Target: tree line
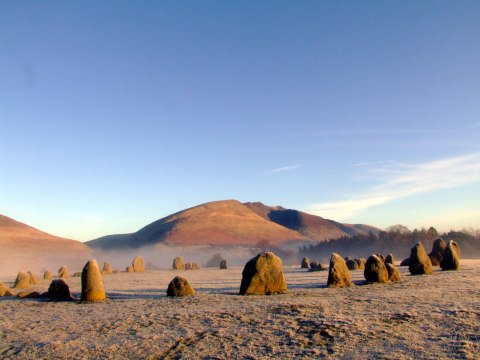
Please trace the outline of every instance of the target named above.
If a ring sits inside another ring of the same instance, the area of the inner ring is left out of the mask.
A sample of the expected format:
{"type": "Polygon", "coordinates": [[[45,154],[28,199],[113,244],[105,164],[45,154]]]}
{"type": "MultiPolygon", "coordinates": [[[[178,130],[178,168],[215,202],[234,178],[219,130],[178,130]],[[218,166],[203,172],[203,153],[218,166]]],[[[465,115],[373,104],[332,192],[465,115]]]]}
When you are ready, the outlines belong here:
{"type": "Polygon", "coordinates": [[[435,239],[442,237],[447,243],[450,239],[458,242],[462,250],[462,258],[480,258],[480,230],[466,229],[459,231],[452,230],[448,232],[439,233],[434,227],[410,230],[406,226],[400,225],[394,225],[376,234],[372,232],[365,234],[359,234],[351,237],[347,236],[310,244],[300,247],[298,255],[325,262],[329,260],[331,253],[335,252],[343,256],[356,257],[362,257],[366,258],[374,253],[386,254],[390,253],[400,260],[409,256],[411,248],[418,242],[422,243],[427,251],[429,252],[435,239]]]}

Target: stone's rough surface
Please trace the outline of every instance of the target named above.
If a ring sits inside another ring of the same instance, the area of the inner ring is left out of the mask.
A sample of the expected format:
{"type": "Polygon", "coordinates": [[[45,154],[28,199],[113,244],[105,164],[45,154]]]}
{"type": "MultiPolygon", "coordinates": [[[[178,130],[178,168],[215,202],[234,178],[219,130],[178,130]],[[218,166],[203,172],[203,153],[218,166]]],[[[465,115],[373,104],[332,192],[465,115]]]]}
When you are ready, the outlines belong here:
{"type": "Polygon", "coordinates": [[[349,271],[345,261],[340,255],[333,253],[330,260],[329,271],[327,283],[327,287],[348,287],[353,285],[350,275],[350,271],[349,271]]]}
{"type": "Polygon", "coordinates": [[[175,257],[173,261],[173,269],[176,270],[184,270],[185,268],[185,264],[182,257],[180,256],[176,257],[175,257]]]}
{"type": "Polygon", "coordinates": [[[455,249],[456,253],[458,257],[459,260],[461,257],[461,251],[460,247],[458,243],[452,240],[448,243],[451,243],[452,248],[455,249]]]}
{"type": "Polygon", "coordinates": [[[88,261],[84,268],[83,268],[81,281],[82,285],[81,301],[93,302],[98,301],[104,301],[106,298],[106,294],[104,289],[104,285],[102,280],[101,273],[96,260],[92,259],[93,260],[88,261]]]}
{"type": "Polygon", "coordinates": [[[400,266],[409,266],[410,260],[410,258],[408,257],[401,261],[400,266]]]}
{"type": "Polygon", "coordinates": [[[167,296],[186,296],[195,295],[195,291],[184,277],[176,276],[169,284],[167,290],[167,296]]]}
{"type": "Polygon", "coordinates": [[[444,252],[446,248],[446,244],[444,240],[441,238],[437,238],[433,243],[431,252],[427,255],[431,258],[430,259],[433,266],[440,266],[440,264],[442,260],[444,252]]]}
{"type": "Polygon", "coordinates": [[[260,295],[282,293],[287,292],[287,286],[283,271],[282,263],[281,259],[272,252],[259,254],[247,262],[242,273],[242,279],[239,293],[242,295],[260,295]]]}
{"type": "Polygon", "coordinates": [[[0,283],[0,297],[7,296],[15,296],[11,288],[6,285],[2,283],[0,283]]]}
{"type": "Polygon", "coordinates": [[[41,283],[39,279],[30,271],[28,271],[29,279],[29,283],[32,285],[36,285],[41,283]]]}
{"type": "Polygon", "coordinates": [[[51,271],[49,270],[48,270],[44,272],[44,274],[43,278],[46,280],[51,280],[53,277],[53,275],[51,271]]]}
{"type": "Polygon", "coordinates": [[[458,251],[459,247],[457,243],[452,240],[450,240],[443,254],[442,260],[440,265],[443,271],[444,270],[458,270],[459,266],[459,258],[458,251]]]}
{"type": "Polygon", "coordinates": [[[134,270],[133,266],[130,265],[126,267],[126,272],[129,273],[133,273],[134,271],[134,270]]]}
{"type": "Polygon", "coordinates": [[[68,278],[70,276],[69,273],[68,269],[64,264],[58,271],[58,277],[61,278],[68,278]]]}
{"type": "Polygon", "coordinates": [[[17,276],[14,284],[14,288],[19,289],[25,289],[29,287],[30,285],[30,277],[28,273],[29,272],[21,271],[20,271],[17,276]]]}
{"type": "Polygon", "coordinates": [[[103,273],[109,275],[107,274],[112,274],[113,272],[112,268],[109,262],[104,262],[103,271],[103,273]]]}
{"type": "Polygon", "coordinates": [[[138,256],[134,258],[132,262],[132,266],[134,270],[134,272],[144,272],[145,268],[145,263],[144,259],[140,256],[138,256]]]}
{"type": "Polygon", "coordinates": [[[225,259],[224,259],[220,261],[220,269],[227,269],[227,263],[225,259]]]}
{"type": "Polygon", "coordinates": [[[364,272],[364,276],[367,282],[375,282],[384,283],[388,282],[389,278],[388,272],[383,261],[376,255],[371,255],[367,260],[365,266],[364,272]]]}
{"type": "Polygon", "coordinates": [[[302,260],[301,264],[301,268],[306,269],[310,268],[310,260],[306,257],[305,256],[302,260]]]}
{"type": "Polygon", "coordinates": [[[386,263],[385,265],[388,272],[388,280],[394,282],[396,282],[401,280],[401,278],[400,274],[398,270],[394,265],[390,263],[386,263]]]}
{"type": "Polygon", "coordinates": [[[65,282],[65,281],[61,279],[57,279],[52,281],[48,289],[48,296],[50,299],[59,300],[71,300],[72,298],[70,292],[69,287],[65,282]]]}
{"type": "Polygon", "coordinates": [[[411,249],[411,253],[409,261],[409,270],[412,275],[421,275],[425,274],[427,275],[432,274],[432,264],[430,259],[421,243],[418,243],[411,249]]]}
{"type": "Polygon", "coordinates": [[[394,265],[395,261],[394,256],[392,254],[388,254],[385,259],[385,263],[389,263],[393,265],[394,265]]]}

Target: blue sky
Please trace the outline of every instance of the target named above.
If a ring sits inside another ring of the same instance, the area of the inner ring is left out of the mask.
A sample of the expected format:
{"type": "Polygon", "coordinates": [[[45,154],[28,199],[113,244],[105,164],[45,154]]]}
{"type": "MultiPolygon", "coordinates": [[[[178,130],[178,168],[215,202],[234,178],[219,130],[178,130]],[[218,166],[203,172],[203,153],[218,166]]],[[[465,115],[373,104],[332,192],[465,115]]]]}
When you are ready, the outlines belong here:
{"type": "Polygon", "coordinates": [[[410,227],[433,226],[440,230],[480,225],[480,8],[479,1],[394,2],[378,1],[277,1],[273,2],[171,1],[104,1],[100,2],[34,1],[1,1],[0,12],[0,213],[51,233],[84,241],[112,233],[130,232],[171,213],[200,203],[223,199],[253,201],[299,209],[344,222],[366,223],[382,227],[400,223],[410,227]]]}

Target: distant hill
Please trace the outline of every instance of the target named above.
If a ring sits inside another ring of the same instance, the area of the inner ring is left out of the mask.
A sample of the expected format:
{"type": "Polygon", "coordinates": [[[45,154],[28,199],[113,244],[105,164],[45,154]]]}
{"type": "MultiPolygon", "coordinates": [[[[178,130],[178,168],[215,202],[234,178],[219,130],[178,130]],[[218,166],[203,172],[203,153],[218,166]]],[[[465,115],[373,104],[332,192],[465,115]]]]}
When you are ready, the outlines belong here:
{"type": "Polygon", "coordinates": [[[82,242],[67,239],[48,234],[39,230],[3,215],[0,215],[0,274],[9,274],[14,273],[21,269],[39,270],[44,267],[56,270],[56,267],[63,264],[74,266],[80,266],[91,254],[91,249],[82,242]]]}
{"type": "Polygon", "coordinates": [[[243,203],[233,200],[211,202],[190,208],[158,220],[131,234],[109,235],[87,242],[89,246],[95,249],[110,250],[124,248],[138,248],[143,246],[161,244],[186,246],[191,245],[237,246],[254,246],[260,242],[267,242],[271,245],[278,245],[309,240],[319,241],[359,233],[368,228],[377,229],[366,225],[357,225],[341,224],[299,211],[286,209],[280,206],[271,207],[258,202],[254,203],[243,203]]]}

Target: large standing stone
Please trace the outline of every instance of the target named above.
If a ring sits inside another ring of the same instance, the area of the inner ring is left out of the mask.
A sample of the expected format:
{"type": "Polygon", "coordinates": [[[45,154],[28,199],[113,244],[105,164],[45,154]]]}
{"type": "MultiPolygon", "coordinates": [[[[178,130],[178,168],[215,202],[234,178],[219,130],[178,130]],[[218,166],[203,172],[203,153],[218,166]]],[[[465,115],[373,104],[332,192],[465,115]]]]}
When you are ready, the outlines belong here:
{"type": "Polygon", "coordinates": [[[36,285],[41,283],[39,279],[30,271],[28,271],[29,279],[29,283],[32,285],[36,285]]]}
{"type": "Polygon", "coordinates": [[[65,281],[61,279],[57,279],[52,281],[48,289],[48,296],[50,299],[59,300],[71,300],[72,298],[71,294],[70,293],[69,287],[65,282],[65,281]]]}
{"type": "Polygon", "coordinates": [[[388,280],[394,282],[396,282],[401,280],[401,278],[400,274],[398,270],[394,265],[390,263],[386,263],[385,265],[388,272],[388,280]]]}
{"type": "Polygon", "coordinates": [[[144,259],[140,256],[138,256],[134,258],[132,262],[132,266],[134,270],[134,272],[144,272],[145,268],[145,263],[144,259]]]}
{"type": "Polygon", "coordinates": [[[220,269],[227,269],[227,263],[225,259],[222,259],[220,262],[220,269]]]}
{"type": "Polygon", "coordinates": [[[83,267],[81,282],[82,282],[82,286],[81,301],[86,301],[90,302],[95,301],[104,301],[106,298],[106,294],[105,292],[100,270],[97,261],[94,259],[88,261],[84,268],[83,267]]]}
{"type": "Polygon", "coordinates": [[[432,264],[430,259],[421,243],[417,243],[413,248],[412,246],[411,253],[409,263],[409,270],[412,275],[420,275],[425,274],[427,275],[432,274],[432,264]]]}
{"type": "Polygon", "coordinates": [[[389,278],[387,269],[383,261],[376,255],[371,255],[367,260],[365,266],[364,272],[364,276],[367,282],[375,282],[384,283],[388,282],[388,278],[389,278]]]}
{"type": "Polygon", "coordinates": [[[68,278],[70,276],[69,273],[68,269],[64,264],[58,271],[58,277],[61,278],[68,278]]]}
{"type": "Polygon", "coordinates": [[[184,277],[176,276],[169,284],[167,290],[167,296],[186,296],[195,295],[195,291],[184,277]]]}
{"type": "Polygon", "coordinates": [[[112,267],[111,266],[109,262],[104,262],[103,269],[103,274],[104,274],[108,275],[113,273],[112,267]]]}
{"type": "Polygon", "coordinates": [[[6,285],[2,283],[0,283],[0,297],[7,296],[15,296],[11,288],[6,285]]]}
{"type": "Polygon", "coordinates": [[[19,289],[25,289],[29,287],[30,285],[30,277],[28,273],[29,272],[21,271],[17,274],[17,277],[14,284],[14,288],[19,289]]]}
{"type": "Polygon", "coordinates": [[[310,261],[307,257],[303,257],[301,264],[301,267],[302,269],[306,269],[310,268],[310,261]]]}
{"type": "Polygon", "coordinates": [[[43,278],[46,280],[51,280],[53,277],[53,275],[51,271],[49,270],[48,270],[44,272],[44,274],[43,278]]]}
{"type": "Polygon", "coordinates": [[[182,257],[180,256],[176,257],[175,257],[173,261],[173,269],[176,270],[183,270],[185,269],[185,265],[182,257]]]}
{"type": "Polygon", "coordinates": [[[134,270],[133,266],[130,265],[126,267],[126,272],[129,273],[133,273],[134,271],[134,270]]]}
{"type": "Polygon", "coordinates": [[[263,295],[268,294],[283,293],[287,292],[287,286],[283,271],[281,259],[272,252],[268,252],[259,254],[247,262],[242,273],[242,277],[239,295],[263,295]]]}
{"type": "Polygon", "coordinates": [[[459,258],[457,250],[457,248],[459,248],[457,243],[452,240],[450,240],[444,252],[442,260],[440,265],[443,271],[444,270],[457,270],[459,267],[459,258]]]}
{"type": "Polygon", "coordinates": [[[437,238],[433,243],[431,252],[427,255],[431,258],[430,259],[433,266],[440,266],[440,264],[442,260],[444,252],[446,248],[446,244],[444,240],[441,238],[437,238]]]}
{"type": "Polygon", "coordinates": [[[333,253],[330,260],[329,271],[327,283],[327,287],[348,287],[353,285],[350,276],[350,271],[349,271],[345,261],[340,255],[333,253]]]}

